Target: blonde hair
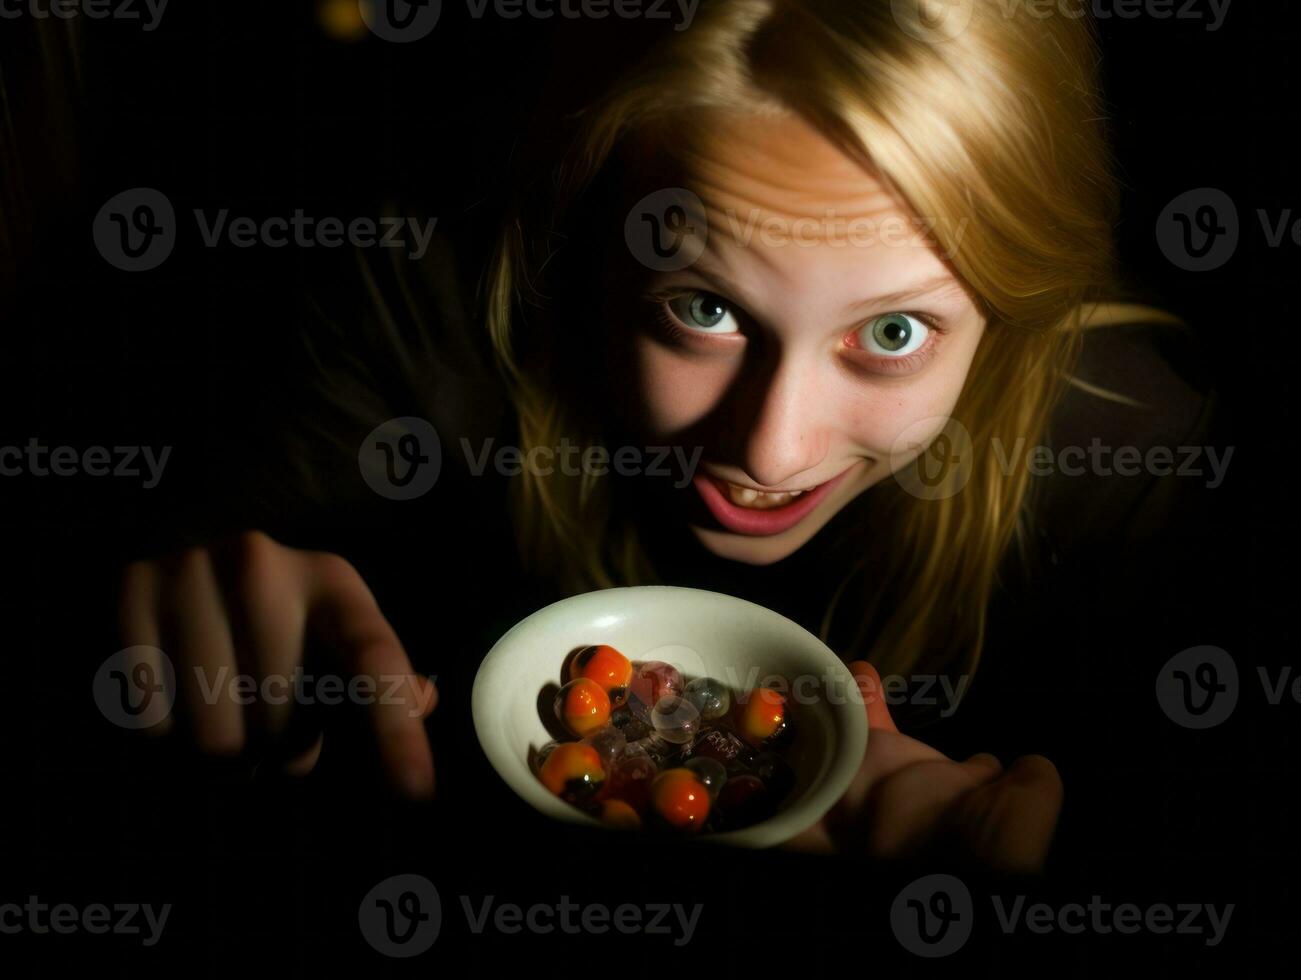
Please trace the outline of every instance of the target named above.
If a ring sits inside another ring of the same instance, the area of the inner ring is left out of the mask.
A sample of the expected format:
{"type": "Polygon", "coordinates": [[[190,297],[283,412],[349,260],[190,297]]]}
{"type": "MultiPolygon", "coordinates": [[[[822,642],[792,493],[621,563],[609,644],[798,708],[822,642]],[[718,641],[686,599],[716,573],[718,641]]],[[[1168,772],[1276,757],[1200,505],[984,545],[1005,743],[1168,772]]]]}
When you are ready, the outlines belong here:
{"type": "MultiPolygon", "coordinates": [[[[524,158],[535,180],[523,184],[486,276],[487,326],[518,414],[521,447],[554,446],[563,433],[600,445],[602,428],[567,379],[563,342],[551,325],[557,260],[575,240],[572,230],[590,191],[622,145],[666,146],[667,127],[689,146],[701,111],[795,112],[891,186],[917,213],[932,219],[934,240],[981,305],[988,322],[952,418],[970,433],[973,455],[965,489],[941,499],[920,499],[892,480],[872,488],[871,533],[828,607],[820,632],[830,643],[840,605],[862,573],[871,572],[840,654],[870,658],[883,673],[909,673],[924,661],[973,671],[981,650],[987,608],[1004,555],[1024,534],[1031,493],[1026,467],[1006,475],[990,445],[1040,437],[1077,361],[1083,328],[1120,318],[1099,302],[1114,284],[1112,235],[1117,199],[1094,75],[1099,53],[1087,20],[1009,16],[995,0],[975,0],[967,27],[951,37],[924,40],[900,25],[888,0],[703,0],[691,29],[666,35],[591,105],[558,121],[568,128],[549,137],[550,166],[524,158]]],[[[570,592],[654,580],[631,518],[620,512],[607,479],[534,474],[513,482],[513,506],[522,557],[531,569],[570,592]]]]}

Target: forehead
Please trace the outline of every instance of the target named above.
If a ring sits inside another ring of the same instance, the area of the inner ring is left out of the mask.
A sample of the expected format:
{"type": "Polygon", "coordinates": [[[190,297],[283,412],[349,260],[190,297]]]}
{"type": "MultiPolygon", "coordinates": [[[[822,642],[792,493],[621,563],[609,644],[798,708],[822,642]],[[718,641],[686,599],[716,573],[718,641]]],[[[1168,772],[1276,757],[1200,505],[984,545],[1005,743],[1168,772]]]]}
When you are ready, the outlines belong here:
{"type": "Polygon", "coordinates": [[[759,263],[776,278],[819,285],[907,287],[911,281],[949,276],[925,223],[882,180],[795,114],[718,114],[710,118],[702,130],[706,137],[695,142],[685,163],[685,184],[701,198],[708,220],[708,242],[703,262],[731,266],[743,262],[759,263]]]}

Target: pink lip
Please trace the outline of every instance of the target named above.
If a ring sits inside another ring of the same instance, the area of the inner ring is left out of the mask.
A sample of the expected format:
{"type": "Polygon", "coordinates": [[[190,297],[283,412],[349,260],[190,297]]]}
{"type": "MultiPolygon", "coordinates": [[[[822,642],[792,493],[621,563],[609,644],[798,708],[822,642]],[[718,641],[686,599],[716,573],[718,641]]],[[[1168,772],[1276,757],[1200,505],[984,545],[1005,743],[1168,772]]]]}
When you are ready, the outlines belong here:
{"type": "Polygon", "coordinates": [[[804,493],[787,505],[767,510],[761,510],[738,507],[728,499],[723,481],[701,473],[694,474],[693,483],[715,519],[727,529],[736,533],[755,536],[765,536],[778,534],[793,527],[809,514],[829,492],[850,471],[846,471],[804,493]]]}

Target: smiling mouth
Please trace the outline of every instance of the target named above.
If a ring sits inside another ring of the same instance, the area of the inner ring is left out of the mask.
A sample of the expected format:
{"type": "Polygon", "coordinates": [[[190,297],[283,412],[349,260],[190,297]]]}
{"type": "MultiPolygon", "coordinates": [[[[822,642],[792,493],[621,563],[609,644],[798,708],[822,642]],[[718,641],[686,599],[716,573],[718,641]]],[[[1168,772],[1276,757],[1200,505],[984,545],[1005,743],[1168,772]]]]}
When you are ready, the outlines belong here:
{"type": "Polygon", "coordinates": [[[766,536],[782,533],[804,520],[848,473],[849,469],[814,487],[772,492],[760,491],[733,483],[711,475],[697,473],[693,482],[700,497],[716,522],[728,531],[745,535],[766,536]]]}
{"type": "Polygon", "coordinates": [[[716,480],[717,484],[724,490],[730,502],[736,506],[759,510],[771,510],[787,505],[807,491],[797,490],[785,492],[764,492],[741,486],[728,481],[716,480]]]}

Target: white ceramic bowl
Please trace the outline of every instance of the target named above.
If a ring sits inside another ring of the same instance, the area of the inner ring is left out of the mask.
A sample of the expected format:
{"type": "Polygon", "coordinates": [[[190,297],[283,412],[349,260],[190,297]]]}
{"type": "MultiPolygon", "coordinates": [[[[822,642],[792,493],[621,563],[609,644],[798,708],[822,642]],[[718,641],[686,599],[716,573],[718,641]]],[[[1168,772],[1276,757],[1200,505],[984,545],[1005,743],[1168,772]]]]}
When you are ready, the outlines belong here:
{"type": "Polygon", "coordinates": [[[814,635],[773,610],[724,594],[670,586],[642,586],[589,592],[549,605],[518,623],[494,645],[477,672],[472,694],[472,713],[479,742],[494,768],[516,793],[544,814],[563,820],[599,825],[596,820],[547,791],[529,767],[530,753],[553,738],[542,718],[560,678],[564,658],[578,646],[602,643],[613,645],[634,661],[665,660],[689,677],[709,675],[736,689],[750,689],[776,674],[786,681],[796,738],[784,754],[796,770],[796,784],[776,815],[739,830],[702,835],[702,839],[748,847],[766,847],[784,842],[817,823],[847,789],[863,758],[868,736],[866,716],[849,671],[839,658],[814,635]]]}

